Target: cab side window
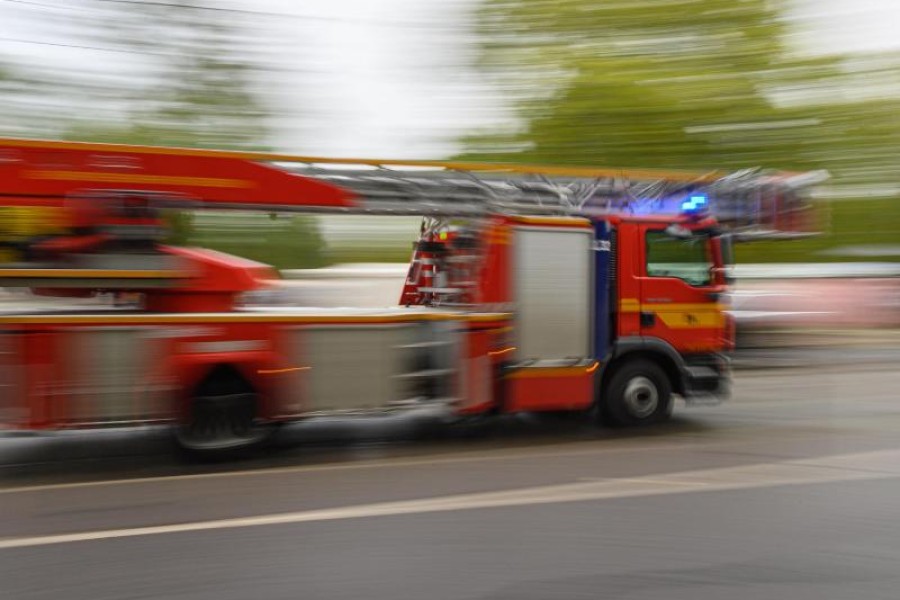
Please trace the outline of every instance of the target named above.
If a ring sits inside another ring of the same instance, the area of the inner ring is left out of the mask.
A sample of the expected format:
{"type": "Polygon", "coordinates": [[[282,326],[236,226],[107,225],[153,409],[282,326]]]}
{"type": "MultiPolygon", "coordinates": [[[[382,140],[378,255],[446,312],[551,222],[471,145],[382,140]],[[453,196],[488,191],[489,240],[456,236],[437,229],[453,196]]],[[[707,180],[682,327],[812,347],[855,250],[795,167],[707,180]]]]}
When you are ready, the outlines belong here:
{"type": "Polygon", "coordinates": [[[650,277],[667,277],[678,278],[693,286],[703,286],[711,284],[711,269],[713,265],[709,257],[708,236],[698,236],[685,239],[673,237],[662,231],[648,231],[646,235],[646,274],[650,277]]]}

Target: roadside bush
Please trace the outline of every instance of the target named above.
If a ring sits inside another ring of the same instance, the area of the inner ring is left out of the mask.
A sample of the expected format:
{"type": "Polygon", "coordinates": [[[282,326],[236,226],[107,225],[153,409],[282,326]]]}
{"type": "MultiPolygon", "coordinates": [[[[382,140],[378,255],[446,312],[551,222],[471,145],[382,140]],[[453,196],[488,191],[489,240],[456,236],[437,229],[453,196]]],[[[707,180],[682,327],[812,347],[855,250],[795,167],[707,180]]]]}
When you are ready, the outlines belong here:
{"type": "Polygon", "coordinates": [[[316,268],[328,265],[325,240],[322,235],[316,218],[308,215],[263,215],[256,213],[193,213],[182,211],[169,216],[171,230],[169,243],[178,245],[203,247],[268,264],[278,269],[316,268]]]}

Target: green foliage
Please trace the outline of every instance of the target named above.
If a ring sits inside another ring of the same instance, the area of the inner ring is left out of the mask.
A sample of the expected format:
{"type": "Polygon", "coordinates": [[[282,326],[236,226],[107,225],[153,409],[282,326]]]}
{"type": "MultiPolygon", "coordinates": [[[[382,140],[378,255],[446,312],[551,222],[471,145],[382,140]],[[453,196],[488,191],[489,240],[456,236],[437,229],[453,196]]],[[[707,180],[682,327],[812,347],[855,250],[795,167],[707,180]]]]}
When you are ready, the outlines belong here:
{"type": "Polygon", "coordinates": [[[784,169],[827,168],[842,182],[857,177],[899,180],[893,164],[900,138],[899,100],[884,93],[886,85],[898,86],[900,58],[891,55],[861,56],[846,60],[838,57],[800,58],[783,44],[786,29],[776,4],[766,0],[653,0],[642,2],[598,2],[594,0],[486,0],[480,15],[481,68],[512,101],[521,121],[519,128],[484,132],[468,137],[465,158],[606,166],[679,167],[694,169],[769,167],[784,169]]]}
{"type": "Polygon", "coordinates": [[[772,4],[764,0],[722,0],[635,2],[595,2],[591,0],[489,0],[482,11],[483,67],[513,99],[525,125],[520,131],[490,133],[468,139],[471,158],[500,158],[490,148],[519,148],[505,159],[550,163],[710,169],[749,166],[796,167],[802,160],[801,145],[815,124],[803,110],[777,108],[766,92],[834,68],[822,61],[799,63],[788,58],[780,41],[784,29],[772,4]]]}
{"type": "MultiPolygon", "coordinates": [[[[141,2],[101,3],[104,17],[94,34],[103,44],[152,57],[157,64],[158,75],[154,83],[138,89],[122,90],[127,106],[124,119],[105,118],[82,119],[66,128],[64,138],[85,141],[226,149],[265,150],[267,111],[252,89],[252,78],[258,66],[245,58],[242,42],[246,22],[236,23],[227,19],[226,15],[199,1],[187,3],[176,1],[165,3],[141,2]]],[[[167,218],[170,229],[168,242],[177,245],[204,247],[262,262],[278,268],[307,268],[323,266],[327,263],[324,242],[315,219],[311,217],[270,218],[266,215],[233,213],[226,215],[184,211],[170,211],[167,218]]]]}
{"type": "Polygon", "coordinates": [[[168,227],[168,236],[167,243],[174,245],[186,246],[195,232],[194,221],[195,221],[194,212],[186,211],[169,210],[165,216],[168,227]]]}
{"type": "Polygon", "coordinates": [[[192,230],[180,244],[208,248],[258,261],[280,269],[297,268],[315,268],[325,266],[330,262],[326,252],[325,243],[315,218],[310,216],[278,216],[273,219],[268,216],[250,212],[249,213],[196,213],[192,215],[192,230]]]}
{"type": "Polygon", "coordinates": [[[57,122],[58,116],[55,110],[47,108],[41,100],[53,90],[52,85],[31,73],[21,62],[11,57],[0,55],[0,135],[13,137],[46,136],[57,122]]]}
{"type": "Polygon", "coordinates": [[[824,221],[821,228],[822,234],[814,237],[786,242],[758,242],[736,245],[736,257],[738,263],[811,262],[843,261],[847,262],[870,261],[900,262],[900,254],[897,249],[900,245],[900,202],[893,198],[883,199],[854,199],[825,202],[821,212],[824,221]],[[860,255],[852,250],[860,247],[884,248],[884,254],[860,255]]]}
{"type": "MultiPolygon", "coordinates": [[[[479,16],[480,68],[512,102],[520,123],[516,126],[479,132],[466,138],[463,159],[621,167],[653,167],[704,170],[760,167],[787,170],[828,169],[837,188],[869,186],[891,189],[900,185],[896,161],[900,146],[900,54],[801,57],[785,45],[786,25],[779,12],[781,5],[767,0],[649,0],[638,2],[583,0],[485,0],[479,16]]],[[[900,198],[880,202],[837,202],[831,207],[834,218],[824,236],[803,242],[752,245],[738,255],[749,260],[823,260],[826,248],[872,237],[899,239],[896,225],[886,228],[884,220],[870,227],[867,207],[897,224],[900,198]]]]}
{"type": "Polygon", "coordinates": [[[332,263],[409,263],[412,254],[409,244],[397,242],[396,244],[373,248],[364,244],[329,249],[329,254],[332,263]]]}
{"type": "Polygon", "coordinates": [[[154,82],[135,89],[123,90],[127,104],[124,121],[107,118],[75,122],[64,132],[67,138],[87,141],[176,146],[261,150],[265,148],[267,110],[252,89],[252,76],[261,67],[246,58],[249,53],[244,46],[244,30],[251,25],[246,22],[235,23],[230,16],[201,1],[187,3],[179,1],[164,3],[149,2],[97,3],[104,12],[94,34],[104,45],[147,56],[155,62],[156,75],[154,82]]]}

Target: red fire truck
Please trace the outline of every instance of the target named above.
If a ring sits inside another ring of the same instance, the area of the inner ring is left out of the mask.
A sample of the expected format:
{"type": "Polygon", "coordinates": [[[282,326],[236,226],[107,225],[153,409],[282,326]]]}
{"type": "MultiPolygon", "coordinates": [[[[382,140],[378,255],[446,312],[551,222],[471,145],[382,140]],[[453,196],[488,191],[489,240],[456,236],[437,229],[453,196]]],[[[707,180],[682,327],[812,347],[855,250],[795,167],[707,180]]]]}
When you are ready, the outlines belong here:
{"type": "Polygon", "coordinates": [[[141,300],[132,306],[64,304],[49,309],[0,312],[0,423],[12,429],[45,430],[171,423],[181,445],[194,451],[217,452],[256,444],[279,423],[325,415],[379,414],[429,407],[459,416],[532,411],[589,411],[609,424],[640,425],[666,419],[676,394],[689,402],[712,402],[727,396],[733,325],[726,311],[730,238],[734,233],[791,233],[808,227],[809,206],[802,193],[819,175],[749,171],[729,174],[581,169],[455,162],[344,160],[252,153],[0,139],[0,284],[54,296],[130,295],[141,300]],[[245,306],[241,297],[273,283],[279,273],[264,265],[209,250],[166,246],[166,211],[204,209],[419,215],[424,219],[398,306],[375,309],[245,306]]]}

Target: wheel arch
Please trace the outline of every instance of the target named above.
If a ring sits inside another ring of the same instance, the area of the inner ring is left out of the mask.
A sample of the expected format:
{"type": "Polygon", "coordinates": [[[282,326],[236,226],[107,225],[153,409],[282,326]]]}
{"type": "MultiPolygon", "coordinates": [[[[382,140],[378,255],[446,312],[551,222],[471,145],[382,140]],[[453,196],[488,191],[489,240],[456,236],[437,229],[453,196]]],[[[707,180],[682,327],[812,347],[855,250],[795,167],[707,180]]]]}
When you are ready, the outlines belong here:
{"type": "Polygon", "coordinates": [[[261,400],[260,391],[243,371],[239,362],[216,361],[204,364],[194,383],[185,389],[186,397],[181,416],[173,430],[178,449],[190,457],[203,458],[241,456],[242,452],[256,447],[274,434],[275,428],[271,423],[260,421],[261,400]]]}
{"type": "Polygon", "coordinates": [[[685,382],[683,373],[685,368],[684,360],[674,347],[663,340],[656,338],[649,338],[638,337],[634,338],[623,338],[616,341],[609,357],[603,367],[600,378],[600,385],[597,398],[601,397],[613,374],[625,364],[639,360],[646,360],[658,365],[664,372],[669,380],[672,392],[681,395],[685,394],[685,382]]]}
{"type": "Polygon", "coordinates": [[[193,398],[200,396],[209,396],[238,393],[255,393],[259,391],[242,370],[239,364],[223,361],[207,364],[204,369],[190,389],[188,397],[193,398]]]}

